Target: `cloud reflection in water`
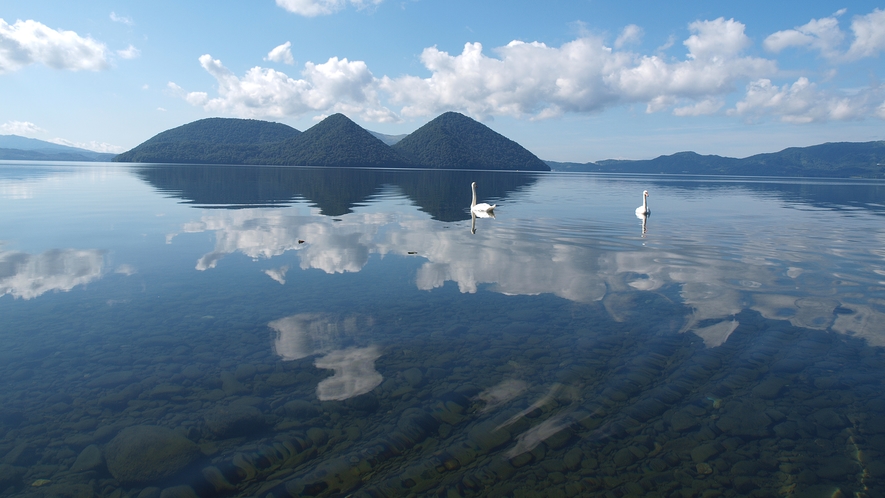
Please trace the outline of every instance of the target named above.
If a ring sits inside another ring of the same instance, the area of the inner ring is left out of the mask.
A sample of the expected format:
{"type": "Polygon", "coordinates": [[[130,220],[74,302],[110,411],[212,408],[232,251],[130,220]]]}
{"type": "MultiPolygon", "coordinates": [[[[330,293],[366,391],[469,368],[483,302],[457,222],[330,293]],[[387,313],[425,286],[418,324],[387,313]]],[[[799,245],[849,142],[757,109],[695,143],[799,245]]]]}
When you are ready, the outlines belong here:
{"type": "Polygon", "coordinates": [[[50,291],[69,291],[79,285],[84,285],[100,278],[102,273],[105,251],[94,249],[85,250],[69,249],[53,249],[37,255],[11,251],[0,251],[0,296],[10,294],[15,298],[32,299],[50,291]]]}
{"type": "Polygon", "coordinates": [[[255,259],[270,258],[297,250],[301,269],[315,268],[330,273],[359,272],[368,262],[370,254],[419,254],[427,260],[416,272],[416,287],[428,291],[453,281],[462,293],[474,293],[484,283],[496,292],[511,295],[552,294],[578,303],[601,301],[616,320],[634,310],[638,300],[629,296],[645,292],[667,292],[675,286],[687,311],[681,331],[697,333],[710,348],[722,344],[739,324],[734,317],[746,308],[757,310],[763,317],[788,321],[795,326],[834,330],[866,338],[872,345],[885,345],[885,312],[856,294],[838,293],[848,285],[877,285],[875,281],[853,282],[823,261],[804,261],[815,253],[805,251],[787,234],[730,232],[728,240],[711,246],[706,234],[683,233],[677,248],[663,250],[651,243],[613,248],[610,240],[528,237],[525,232],[501,223],[488,226],[480,237],[467,230],[443,230],[441,224],[418,212],[376,213],[352,213],[333,221],[328,217],[291,215],[294,210],[268,209],[246,209],[211,213],[184,227],[184,232],[215,231],[217,240],[215,250],[202,257],[196,268],[209,269],[223,256],[238,252],[255,259]],[[766,244],[753,242],[761,237],[766,244]]]}

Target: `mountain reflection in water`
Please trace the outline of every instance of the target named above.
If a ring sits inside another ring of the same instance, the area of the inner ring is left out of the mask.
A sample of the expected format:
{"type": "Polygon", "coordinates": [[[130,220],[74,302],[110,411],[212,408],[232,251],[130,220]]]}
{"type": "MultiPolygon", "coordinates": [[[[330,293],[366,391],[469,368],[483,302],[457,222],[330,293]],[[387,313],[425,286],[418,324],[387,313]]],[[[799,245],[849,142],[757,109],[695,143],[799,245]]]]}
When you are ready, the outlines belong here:
{"type": "Polygon", "coordinates": [[[7,496],[387,496],[876,496],[885,494],[885,258],[881,182],[731,178],[149,165],[115,166],[0,165],[0,299],[0,494],[7,496]],[[470,217],[470,182],[481,184],[483,200],[498,204],[494,220],[470,217]],[[655,219],[639,220],[634,214],[639,192],[653,191],[655,219]]]}

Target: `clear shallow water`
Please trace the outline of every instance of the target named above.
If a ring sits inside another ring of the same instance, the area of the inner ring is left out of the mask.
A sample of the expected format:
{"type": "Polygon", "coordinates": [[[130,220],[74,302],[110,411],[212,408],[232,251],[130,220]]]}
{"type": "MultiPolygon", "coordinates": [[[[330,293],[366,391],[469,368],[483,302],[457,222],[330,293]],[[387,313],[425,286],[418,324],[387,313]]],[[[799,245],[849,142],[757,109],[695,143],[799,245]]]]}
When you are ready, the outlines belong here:
{"type": "Polygon", "coordinates": [[[704,496],[876,496],[885,493],[885,249],[885,183],[855,181],[270,168],[79,165],[6,162],[0,166],[0,427],[0,494],[47,496],[347,496],[704,496]],[[497,218],[470,220],[469,181],[478,181],[480,200],[498,204],[497,218]],[[644,228],[633,212],[646,188],[652,213],[644,228]]]}

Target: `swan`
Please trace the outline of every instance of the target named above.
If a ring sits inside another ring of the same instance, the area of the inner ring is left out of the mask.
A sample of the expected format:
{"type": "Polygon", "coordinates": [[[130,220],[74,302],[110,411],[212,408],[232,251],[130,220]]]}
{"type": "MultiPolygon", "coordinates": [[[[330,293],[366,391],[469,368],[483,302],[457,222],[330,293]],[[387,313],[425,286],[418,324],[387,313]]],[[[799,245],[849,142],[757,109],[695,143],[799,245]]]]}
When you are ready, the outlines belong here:
{"type": "Polygon", "coordinates": [[[642,206],[636,208],[635,213],[639,217],[650,215],[650,210],[647,203],[647,197],[650,195],[646,189],[643,193],[643,202],[642,206]]]}
{"type": "Polygon", "coordinates": [[[488,217],[482,215],[487,214],[491,214],[493,217],[493,211],[497,205],[490,205],[487,203],[477,203],[476,188],[476,182],[471,182],[472,193],[471,212],[476,214],[480,217],[488,217]]]}

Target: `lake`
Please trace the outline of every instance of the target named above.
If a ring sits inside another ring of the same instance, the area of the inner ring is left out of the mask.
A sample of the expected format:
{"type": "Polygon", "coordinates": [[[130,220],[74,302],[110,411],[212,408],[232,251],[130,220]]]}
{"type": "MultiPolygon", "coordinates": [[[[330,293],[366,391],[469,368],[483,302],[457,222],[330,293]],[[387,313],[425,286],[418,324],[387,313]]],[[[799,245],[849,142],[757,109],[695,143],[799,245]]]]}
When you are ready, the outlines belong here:
{"type": "Polygon", "coordinates": [[[0,494],[16,496],[275,496],[546,496],[885,496],[885,181],[495,172],[46,163],[0,162],[0,494]],[[470,217],[470,182],[477,181],[479,200],[498,205],[493,219],[470,217]],[[636,218],[644,190],[649,190],[650,217],[636,218]]]}

